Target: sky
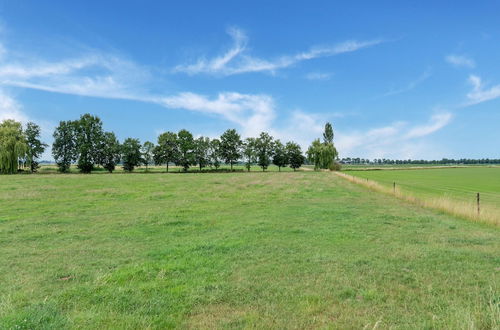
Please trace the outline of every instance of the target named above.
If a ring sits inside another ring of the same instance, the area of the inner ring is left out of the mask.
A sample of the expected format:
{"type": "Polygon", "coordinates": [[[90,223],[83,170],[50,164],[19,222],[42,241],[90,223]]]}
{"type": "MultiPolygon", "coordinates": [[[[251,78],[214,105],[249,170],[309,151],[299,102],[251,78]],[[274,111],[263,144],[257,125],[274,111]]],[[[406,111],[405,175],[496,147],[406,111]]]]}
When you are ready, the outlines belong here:
{"type": "MultiPolygon", "coordinates": [[[[190,130],[195,136],[217,137],[227,129],[236,128],[243,137],[257,136],[263,130],[284,141],[295,140],[305,149],[316,138],[320,138],[326,121],[333,123],[336,145],[341,157],[410,159],[473,158],[500,158],[500,1],[242,1],[50,1],[0,0],[0,119],[12,118],[24,122],[33,121],[41,125],[43,141],[51,144],[53,131],[60,121],[76,119],[82,114],[90,113],[101,117],[105,131],[114,131],[121,140],[130,137],[153,141],[164,131],[190,130]]],[[[51,160],[50,147],[42,157],[51,160]]]]}

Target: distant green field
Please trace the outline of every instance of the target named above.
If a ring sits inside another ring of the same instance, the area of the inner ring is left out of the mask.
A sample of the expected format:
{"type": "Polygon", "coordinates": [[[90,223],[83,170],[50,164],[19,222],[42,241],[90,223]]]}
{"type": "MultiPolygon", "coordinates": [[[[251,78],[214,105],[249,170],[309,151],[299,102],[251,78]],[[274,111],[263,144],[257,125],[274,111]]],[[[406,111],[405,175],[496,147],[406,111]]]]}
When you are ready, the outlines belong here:
{"type": "Polygon", "coordinates": [[[363,178],[367,178],[378,182],[389,187],[393,185],[393,181],[404,192],[409,192],[422,197],[448,197],[455,200],[474,204],[476,200],[476,193],[480,193],[481,204],[486,208],[492,208],[497,209],[500,213],[500,167],[488,167],[476,166],[478,167],[426,169],[389,170],[350,171],[347,173],[363,178]]]}
{"type": "Polygon", "coordinates": [[[0,329],[121,328],[292,328],[332,327],[337,328],[467,328],[492,329],[500,325],[500,233],[498,228],[458,219],[409,204],[387,195],[374,193],[328,172],[249,173],[81,175],[22,175],[0,176],[0,329]]]}

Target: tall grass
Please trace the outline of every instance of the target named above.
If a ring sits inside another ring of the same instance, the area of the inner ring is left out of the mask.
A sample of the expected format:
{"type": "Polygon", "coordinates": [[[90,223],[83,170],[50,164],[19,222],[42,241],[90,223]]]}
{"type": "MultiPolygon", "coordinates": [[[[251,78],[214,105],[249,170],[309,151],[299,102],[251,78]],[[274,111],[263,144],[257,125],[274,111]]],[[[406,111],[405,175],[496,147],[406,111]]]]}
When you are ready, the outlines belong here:
{"type": "Polygon", "coordinates": [[[374,191],[380,192],[394,196],[398,198],[423,207],[435,209],[457,216],[466,218],[471,220],[500,226],[500,210],[482,205],[480,212],[478,212],[476,203],[459,201],[444,196],[440,197],[433,197],[426,198],[418,197],[406,191],[402,191],[399,186],[393,187],[387,187],[375,181],[350,175],[340,172],[335,172],[335,174],[351,182],[362,185],[374,191]]]}

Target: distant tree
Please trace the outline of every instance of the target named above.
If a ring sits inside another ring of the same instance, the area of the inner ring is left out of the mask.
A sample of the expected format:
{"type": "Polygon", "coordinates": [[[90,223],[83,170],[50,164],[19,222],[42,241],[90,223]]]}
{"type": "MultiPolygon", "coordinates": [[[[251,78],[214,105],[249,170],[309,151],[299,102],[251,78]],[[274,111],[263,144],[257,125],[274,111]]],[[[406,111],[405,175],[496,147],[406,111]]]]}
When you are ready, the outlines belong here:
{"type": "Polygon", "coordinates": [[[273,137],[266,132],[262,132],[258,138],[256,139],[255,146],[258,165],[262,168],[262,172],[266,170],[271,162],[271,158],[273,150],[274,142],[273,137]]]}
{"type": "Polygon", "coordinates": [[[13,174],[17,172],[19,167],[19,159],[26,157],[27,145],[27,141],[23,132],[21,123],[13,120],[5,120],[0,123],[0,173],[9,174],[13,174]]]}
{"type": "Polygon", "coordinates": [[[153,164],[154,158],[154,153],[153,153],[155,146],[152,142],[148,141],[146,141],[142,146],[141,150],[142,158],[142,162],[146,167],[146,171],[148,171],[148,166],[152,164],[153,164]]]}
{"type": "Polygon", "coordinates": [[[324,134],[323,132],[324,143],[326,144],[330,143],[333,144],[333,140],[334,136],[333,128],[331,124],[332,123],[327,122],[325,125],[324,134]]]}
{"type": "Polygon", "coordinates": [[[218,139],[213,139],[210,141],[209,152],[210,166],[214,166],[216,170],[220,167],[221,162],[220,147],[220,140],[218,139]]]}
{"type": "Polygon", "coordinates": [[[287,156],[289,161],[290,167],[294,169],[294,171],[302,166],[305,160],[305,158],[302,152],[300,145],[297,144],[293,142],[288,142],[285,147],[287,156]]]}
{"type": "Polygon", "coordinates": [[[77,165],[81,172],[86,173],[90,173],[93,169],[95,165],[100,163],[102,141],[103,137],[102,122],[97,116],[93,116],[89,114],[83,114],[79,120],[75,122],[76,142],[77,155],[78,161],[77,165]]]}
{"type": "Polygon", "coordinates": [[[246,138],[243,144],[242,151],[242,152],[245,162],[245,166],[248,172],[249,171],[250,171],[251,166],[256,162],[256,139],[254,138],[246,138]]]}
{"type": "Polygon", "coordinates": [[[183,167],[183,170],[186,172],[191,165],[195,164],[194,145],[194,140],[192,134],[188,131],[184,129],[178,132],[178,138],[179,156],[176,164],[183,167]]]}
{"type": "Polygon", "coordinates": [[[233,169],[233,164],[239,159],[241,155],[240,151],[242,143],[240,136],[235,129],[227,129],[221,136],[221,141],[220,150],[221,156],[225,162],[230,164],[231,170],[233,169]]]}
{"type": "Polygon", "coordinates": [[[158,144],[154,150],[154,158],[156,164],[165,164],[167,172],[169,171],[169,163],[176,163],[179,156],[179,152],[178,139],[177,134],[172,132],[166,132],[161,134],[158,138],[158,144]]]}
{"type": "Polygon", "coordinates": [[[30,168],[31,172],[36,172],[39,167],[38,159],[44,151],[47,146],[48,145],[40,141],[40,133],[41,131],[40,126],[32,122],[28,122],[25,132],[26,142],[27,146],[26,157],[27,164],[30,168]]]}
{"type": "Polygon", "coordinates": [[[194,153],[196,161],[199,166],[200,171],[210,163],[210,139],[207,137],[200,137],[194,141],[194,153]]]}
{"type": "Polygon", "coordinates": [[[52,147],[52,154],[55,160],[60,172],[64,173],[69,172],[70,168],[72,162],[76,161],[77,157],[76,140],[75,124],[71,121],[61,121],[58,126],[55,130],[53,134],[54,140],[52,147]]]}
{"type": "Polygon", "coordinates": [[[110,174],[114,171],[116,166],[120,160],[121,156],[121,146],[119,142],[114,133],[110,132],[105,132],[103,138],[101,150],[101,164],[110,174]]]}
{"type": "Polygon", "coordinates": [[[121,156],[123,164],[123,168],[125,171],[132,172],[136,166],[140,165],[142,161],[141,154],[141,145],[139,139],[127,138],[122,145],[121,150],[122,154],[121,156]]]}
{"type": "Polygon", "coordinates": [[[281,167],[284,167],[288,165],[289,159],[288,161],[288,156],[284,145],[282,144],[280,140],[276,140],[273,145],[273,149],[272,153],[273,157],[273,164],[279,167],[279,171],[281,171],[281,167]]]}

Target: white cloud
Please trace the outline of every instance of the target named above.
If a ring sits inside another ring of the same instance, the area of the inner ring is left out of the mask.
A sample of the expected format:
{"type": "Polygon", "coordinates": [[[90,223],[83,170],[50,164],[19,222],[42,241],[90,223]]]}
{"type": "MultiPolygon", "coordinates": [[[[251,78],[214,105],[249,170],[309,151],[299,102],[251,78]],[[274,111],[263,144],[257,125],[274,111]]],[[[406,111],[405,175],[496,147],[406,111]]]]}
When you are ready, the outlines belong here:
{"type": "Polygon", "coordinates": [[[382,40],[357,41],[355,40],[343,42],[339,44],[328,46],[316,46],[305,52],[298,53],[293,55],[284,55],[271,60],[262,59],[248,54],[247,42],[248,38],[242,30],[235,28],[231,28],[228,32],[233,40],[233,45],[224,53],[212,59],[200,58],[193,64],[189,64],[179,65],[174,68],[173,72],[183,72],[190,75],[201,74],[224,75],[222,76],[253,72],[268,72],[273,73],[280,69],[288,67],[303,61],[309,60],[322,57],[327,57],[355,51],[364,48],[380,44],[382,40]]]}
{"type": "Polygon", "coordinates": [[[475,61],[472,59],[466,56],[462,55],[454,55],[452,54],[445,57],[446,62],[456,67],[461,67],[474,68],[475,66],[475,61]]]}
{"type": "Polygon", "coordinates": [[[11,96],[7,93],[4,90],[0,89],[0,121],[8,119],[12,119],[24,123],[26,123],[28,120],[27,116],[22,112],[20,104],[11,96]]]}
{"type": "Polygon", "coordinates": [[[408,131],[408,133],[404,136],[407,138],[413,138],[422,137],[433,133],[439,130],[445,126],[451,121],[452,117],[451,113],[446,112],[444,113],[440,113],[433,115],[430,119],[428,124],[414,127],[408,131]]]}
{"type": "Polygon", "coordinates": [[[500,85],[493,86],[488,89],[484,89],[482,81],[480,77],[473,75],[469,75],[469,82],[473,85],[473,90],[466,95],[469,101],[469,105],[476,104],[495,99],[500,97],[500,85]]]}
{"type": "Polygon", "coordinates": [[[309,72],[305,77],[306,79],[311,80],[328,80],[330,79],[332,75],[331,73],[317,72],[309,72]]]}
{"type": "Polygon", "coordinates": [[[250,136],[255,135],[265,130],[269,130],[271,124],[275,117],[275,107],[273,98],[267,95],[243,94],[232,92],[219,93],[216,98],[211,99],[203,95],[187,92],[176,95],[160,98],[155,101],[168,108],[182,109],[220,115],[226,119],[242,127],[244,136],[250,136]]]}
{"type": "Polygon", "coordinates": [[[405,122],[396,122],[390,125],[378,128],[374,128],[364,132],[357,131],[349,132],[338,132],[337,146],[341,153],[341,157],[363,157],[371,159],[378,158],[407,159],[428,159],[434,157],[442,157],[436,146],[427,140],[423,138],[432,134],[446,126],[452,120],[452,114],[448,112],[442,112],[431,116],[430,121],[426,124],[412,124],[405,122]]]}

